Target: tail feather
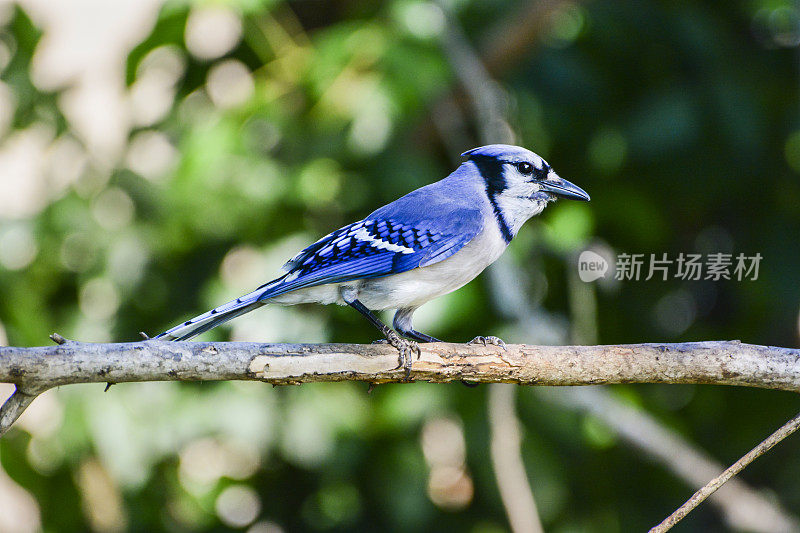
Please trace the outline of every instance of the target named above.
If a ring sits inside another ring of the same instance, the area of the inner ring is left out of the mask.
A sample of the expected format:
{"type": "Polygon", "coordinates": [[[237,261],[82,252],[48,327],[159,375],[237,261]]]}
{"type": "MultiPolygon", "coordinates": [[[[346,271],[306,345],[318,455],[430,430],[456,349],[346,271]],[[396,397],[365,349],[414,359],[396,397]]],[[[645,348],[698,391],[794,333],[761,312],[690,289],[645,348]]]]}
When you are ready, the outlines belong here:
{"type": "Polygon", "coordinates": [[[200,334],[265,304],[264,302],[255,302],[212,316],[202,315],[164,332],[153,338],[155,339],[169,341],[181,341],[190,339],[200,334]]]}
{"type": "Polygon", "coordinates": [[[195,317],[160,334],[153,338],[168,341],[178,341],[187,340],[230,320],[268,303],[259,298],[264,295],[263,287],[195,317]]]}

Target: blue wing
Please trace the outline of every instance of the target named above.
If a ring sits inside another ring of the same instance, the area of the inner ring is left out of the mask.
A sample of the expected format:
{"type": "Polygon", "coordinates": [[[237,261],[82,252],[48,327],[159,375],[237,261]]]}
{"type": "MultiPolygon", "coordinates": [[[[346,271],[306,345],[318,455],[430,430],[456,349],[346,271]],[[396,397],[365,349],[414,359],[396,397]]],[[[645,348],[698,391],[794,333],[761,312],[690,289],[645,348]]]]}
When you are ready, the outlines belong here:
{"type": "Polygon", "coordinates": [[[476,210],[461,211],[458,223],[441,224],[441,217],[402,221],[400,216],[382,216],[380,210],[363,220],[344,227],[324,237],[302,251],[284,265],[285,275],[261,287],[263,291],[258,300],[265,300],[300,288],[331,283],[340,283],[358,279],[386,276],[433,264],[453,255],[479,233],[482,228],[480,213],[476,210]]]}

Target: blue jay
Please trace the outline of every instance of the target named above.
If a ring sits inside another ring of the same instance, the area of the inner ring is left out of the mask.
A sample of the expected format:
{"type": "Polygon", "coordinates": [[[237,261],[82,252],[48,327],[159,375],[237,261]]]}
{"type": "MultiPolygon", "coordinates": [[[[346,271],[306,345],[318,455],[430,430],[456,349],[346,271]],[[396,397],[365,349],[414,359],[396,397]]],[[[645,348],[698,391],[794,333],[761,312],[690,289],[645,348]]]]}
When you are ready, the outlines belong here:
{"type": "MultiPolygon", "coordinates": [[[[446,178],[416,190],[377,210],[363,219],[334,231],[303,250],[284,265],[284,274],[251,292],[170,329],[154,338],[165,340],[185,340],[268,303],[291,305],[310,302],[351,306],[365,316],[400,352],[400,365],[409,373],[412,353],[420,354],[417,342],[435,342],[439,340],[413,329],[412,314],[425,302],[458,289],[476,277],[501,255],[526,220],[542,212],[546,205],[560,197],[586,201],[591,198],[584,190],[557,175],[546,161],[532,151],[516,146],[497,144],[472,149],[461,155],[468,159],[446,178]],[[372,311],[396,308],[393,322],[394,330],[382,322],[372,311]]],[[[503,344],[497,337],[477,337],[472,342],[503,344]]]]}

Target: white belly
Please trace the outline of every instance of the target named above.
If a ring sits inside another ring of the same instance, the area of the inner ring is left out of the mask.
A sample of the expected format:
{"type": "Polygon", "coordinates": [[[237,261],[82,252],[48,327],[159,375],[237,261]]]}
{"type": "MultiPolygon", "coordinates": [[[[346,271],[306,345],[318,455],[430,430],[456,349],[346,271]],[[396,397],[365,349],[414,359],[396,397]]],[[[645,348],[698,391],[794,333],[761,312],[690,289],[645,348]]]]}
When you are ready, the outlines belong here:
{"type": "MultiPolygon", "coordinates": [[[[473,279],[500,256],[507,246],[495,225],[491,225],[478,236],[452,256],[435,264],[401,273],[378,278],[355,281],[343,284],[355,288],[358,292],[357,298],[368,308],[375,310],[390,309],[415,308],[432,299],[458,289],[473,279]]],[[[282,304],[314,303],[346,305],[340,295],[339,288],[342,284],[337,283],[305,288],[273,298],[270,302],[282,304]]]]}

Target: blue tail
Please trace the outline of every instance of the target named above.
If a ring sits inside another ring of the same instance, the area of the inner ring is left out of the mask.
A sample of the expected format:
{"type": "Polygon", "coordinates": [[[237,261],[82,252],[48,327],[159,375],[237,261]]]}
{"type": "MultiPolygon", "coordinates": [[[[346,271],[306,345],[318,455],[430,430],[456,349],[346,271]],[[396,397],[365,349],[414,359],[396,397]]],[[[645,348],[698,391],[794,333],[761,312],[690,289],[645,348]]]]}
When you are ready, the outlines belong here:
{"type": "Polygon", "coordinates": [[[280,286],[284,280],[285,276],[262,286],[247,294],[193,318],[158,335],[153,338],[168,341],[181,341],[190,339],[200,334],[232,319],[266,304],[269,298],[283,292],[280,286]]]}

